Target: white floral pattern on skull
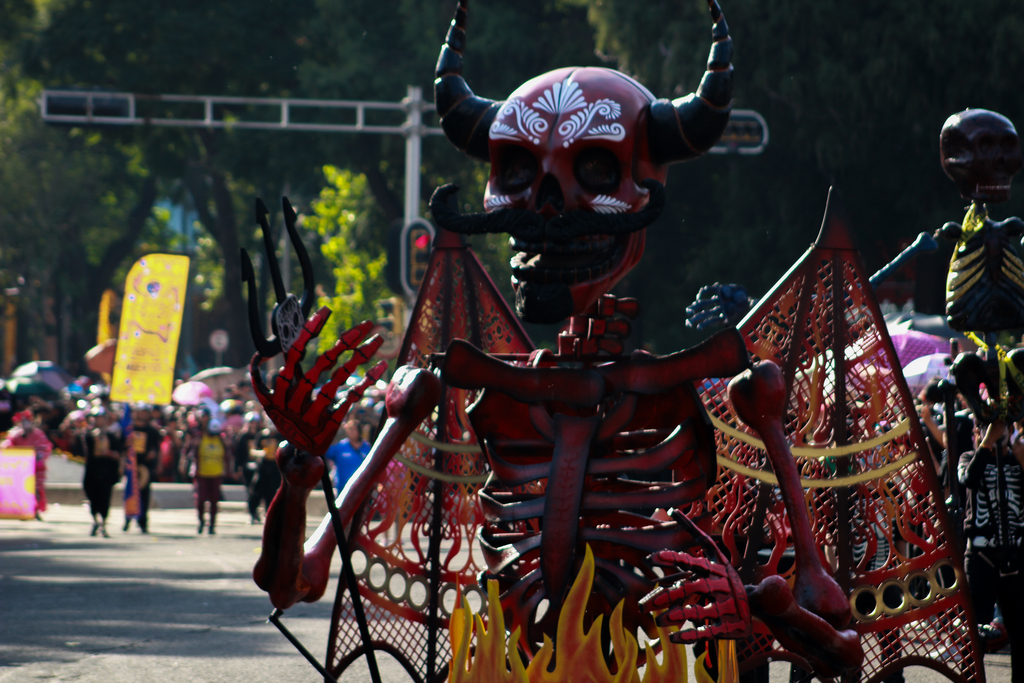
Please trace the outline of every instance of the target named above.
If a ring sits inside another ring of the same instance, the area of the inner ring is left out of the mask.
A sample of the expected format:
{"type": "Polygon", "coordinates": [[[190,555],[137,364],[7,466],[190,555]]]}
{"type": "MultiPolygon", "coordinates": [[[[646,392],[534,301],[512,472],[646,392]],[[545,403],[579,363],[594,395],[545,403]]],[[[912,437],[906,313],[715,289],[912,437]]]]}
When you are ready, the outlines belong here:
{"type": "Polygon", "coordinates": [[[489,134],[492,139],[524,139],[536,145],[540,144],[542,135],[547,132],[551,125],[539,112],[549,115],[556,121],[563,115],[574,112],[570,117],[559,124],[556,131],[563,139],[561,145],[567,148],[579,139],[597,138],[620,142],[627,132],[622,124],[614,121],[620,117],[622,109],[619,103],[611,99],[604,98],[588,102],[579,84],[575,82],[571,73],[560,83],[556,83],[546,90],[528,107],[520,97],[514,97],[505,102],[490,129],[489,134]],[[605,121],[593,125],[598,117],[605,121]]]}

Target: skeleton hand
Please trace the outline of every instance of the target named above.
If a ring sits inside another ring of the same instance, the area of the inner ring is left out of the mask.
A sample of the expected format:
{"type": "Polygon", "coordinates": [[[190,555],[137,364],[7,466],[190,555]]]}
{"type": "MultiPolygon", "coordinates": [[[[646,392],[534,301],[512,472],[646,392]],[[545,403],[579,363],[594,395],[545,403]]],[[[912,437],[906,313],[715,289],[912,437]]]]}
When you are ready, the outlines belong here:
{"type": "Polygon", "coordinates": [[[641,604],[648,610],[664,610],[654,618],[658,626],[681,625],[687,621],[693,622],[697,628],[671,633],[670,638],[673,642],[688,644],[707,638],[737,639],[751,634],[751,622],[746,591],[737,573],[712,540],[679,511],[673,509],[671,516],[686,527],[704,550],[706,557],[698,557],[670,550],[662,550],[651,555],[648,559],[658,566],[676,568],[677,572],[667,575],[658,582],[663,584],[642,599],[641,604]]]}
{"type": "Polygon", "coordinates": [[[298,448],[316,455],[323,455],[331,444],[349,407],[362,397],[365,390],[382,376],[387,366],[386,361],[381,361],[368,371],[362,381],[347,393],[342,400],[335,402],[335,395],[339,387],[346,382],[358,366],[368,362],[384,341],[377,335],[363,341],[373,326],[369,320],[345,332],[330,350],[318,357],[308,372],[303,373],[300,362],[309,341],[319,335],[331,312],[324,306],[306,322],[294,343],[286,352],[285,363],[275,382],[273,392],[268,388],[260,376],[259,367],[265,360],[258,352],[252,359],[250,369],[255,392],[271,420],[286,439],[298,448]],[[329,381],[314,395],[315,385],[322,374],[332,369],[341,354],[347,351],[353,351],[351,358],[333,372],[329,381]]]}
{"type": "Polygon", "coordinates": [[[700,330],[711,329],[719,327],[735,326],[751,307],[751,302],[743,285],[715,283],[701,288],[695,301],[686,308],[687,314],[686,326],[700,330]]]}

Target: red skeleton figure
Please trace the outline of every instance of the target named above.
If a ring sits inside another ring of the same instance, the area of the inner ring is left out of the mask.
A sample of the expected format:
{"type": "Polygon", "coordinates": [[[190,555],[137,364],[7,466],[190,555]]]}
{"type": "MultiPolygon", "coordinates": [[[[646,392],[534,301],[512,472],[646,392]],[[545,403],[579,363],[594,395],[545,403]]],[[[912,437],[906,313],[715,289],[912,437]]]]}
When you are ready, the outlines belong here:
{"type": "MultiPolygon", "coordinates": [[[[503,103],[476,97],[461,76],[467,0],[461,0],[436,67],[435,100],[448,139],[472,157],[492,163],[483,215],[461,215],[447,205],[458,188],[439,187],[430,208],[441,228],[458,233],[507,232],[514,250],[513,271],[517,314],[531,322],[556,322],[571,316],[570,333],[561,335],[558,354],[543,350],[514,364],[493,358],[464,341],[453,341],[439,363],[442,378],[453,387],[484,390],[469,414],[495,478],[479,494],[488,522],[481,539],[491,577],[500,582],[502,606],[523,629],[520,647],[532,655],[544,634],[553,635],[560,604],[589,543],[595,554],[597,571],[587,613],[600,615],[625,600],[625,626],[693,623],[694,628],[673,635],[679,642],[748,636],[751,616],[763,620],[785,647],[805,658],[820,674],[831,676],[858,666],[863,656],[844,593],[825,569],[813,540],[797,469],[780,424],[785,394],[781,372],[770,360],[752,365],[739,332],[727,330],[692,349],[661,357],[641,351],[620,355],[629,325],[614,314],[636,315],[636,303],[606,294],[642,257],[646,228],[662,210],[667,164],[700,156],[718,140],[728,121],[732,91],[731,37],[716,1],[709,0],[714,38],[706,74],[696,92],[674,101],[659,100],[633,79],[607,68],[565,68],[525,82],[503,103]],[[740,416],[765,442],[789,517],[797,557],[793,589],[777,576],[746,587],[700,525],[679,512],[704,497],[716,474],[713,431],[692,385],[696,379],[733,376],[729,397],[740,416]],[[546,599],[550,607],[540,619],[536,608],[546,599]]],[[[277,609],[321,598],[336,544],[327,519],[302,549],[306,499],[323,472],[322,454],[330,443],[340,417],[309,394],[318,376],[336,361],[339,350],[304,375],[299,365],[306,343],[322,329],[328,311],[312,317],[290,351],[273,392],[259,381],[258,367],[272,349],[253,358],[255,390],[280,430],[301,448],[282,449],[277,458],[285,479],[267,514],[262,552],[253,575],[277,609]]],[[[438,377],[424,369],[401,368],[389,386],[386,401],[388,418],[364,464],[337,498],[340,519],[346,526],[402,443],[437,403],[438,377]]],[[[343,336],[336,349],[353,348],[367,333],[359,327],[343,336]]]]}

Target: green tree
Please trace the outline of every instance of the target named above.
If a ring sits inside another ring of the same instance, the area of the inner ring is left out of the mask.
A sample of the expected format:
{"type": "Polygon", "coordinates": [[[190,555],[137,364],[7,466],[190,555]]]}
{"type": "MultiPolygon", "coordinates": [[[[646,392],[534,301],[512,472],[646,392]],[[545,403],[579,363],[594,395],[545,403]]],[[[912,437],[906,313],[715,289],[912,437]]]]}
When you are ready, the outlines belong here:
{"type": "Polygon", "coordinates": [[[19,362],[45,350],[47,338],[58,340],[58,358],[73,365],[82,352],[96,343],[96,312],[103,292],[138,254],[141,241],[161,247],[169,246],[164,226],[151,212],[157,193],[157,180],[140,166],[137,148],[105,144],[95,132],[55,130],[41,124],[35,102],[39,88],[24,80],[0,99],[0,259],[0,278],[5,289],[18,290],[16,299],[21,325],[18,349],[19,362]]]}
{"type": "Polygon", "coordinates": [[[338,285],[333,294],[327,294],[320,303],[332,308],[332,318],[328,324],[335,333],[322,335],[321,346],[329,346],[340,332],[363,320],[380,317],[375,301],[389,296],[384,276],[386,264],[386,252],[383,235],[372,229],[379,210],[368,190],[365,175],[357,175],[350,171],[328,166],[323,170],[329,184],[311,204],[311,213],[304,218],[304,227],[316,232],[324,239],[321,252],[332,266],[332,275],[338,285]]]}
{"type": "MultiPolygon", "coordinates": [[[[25,70],[51,87],[101,88],[140,93],[291,96],[298,84],[297,71],[306,56],[305,24],[313,12],[313,0],[286,3],[274,0],[234,1],[187,0],[174,3],[139,3],[128,0],[71,0],[53,6],[42,29],[24,47],[25,70]]],[[[241,230],[242,225],[252,226],[252,195],[276,196],[290,181],[295,188],[315,187],[321,159],[315,147],[308,154],[288,143],[283,134],[261,134],[228,130],[144,128],[102,130],[103,140],[140,146],[146,168],[157,177],[182,180],[205,230],[218,244],[223,274],[223,323],[234,341],[225,360],[236,365],[246,362],[250,351],[240,273],[239,246],[254,246],[253,230],[241,230]]]]}

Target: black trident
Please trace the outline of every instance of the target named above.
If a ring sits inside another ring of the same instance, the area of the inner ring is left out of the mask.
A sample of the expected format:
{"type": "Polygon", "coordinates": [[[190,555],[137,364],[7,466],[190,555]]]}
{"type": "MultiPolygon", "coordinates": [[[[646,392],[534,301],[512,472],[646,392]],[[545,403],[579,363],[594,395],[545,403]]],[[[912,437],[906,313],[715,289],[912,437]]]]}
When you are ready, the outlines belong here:
{"type": "MultiPolygon", "coordinates": [[[[267,220],[269,212],[261,200],[256,198],[256,219],[260,227],[275,292],[276,303],[271,316],[272,337],[266,337],[261,323],[255,274],[250,257],[245,249],[241,249],[242,275],[248,290],[248,316],[251,335],[259,356],[266,359],[289,350],[311,311],[315,297],[315,284],[311,261],[295,227],[297,216],[288,199],[281,198],[285,225],[301,266],[303,278],[303,293],[301,301],[294,295],[285,291],[267,220]]],[[[382,683],[356,576],[351,565],[348,544],[336,505],[331,478],[325,465],[322,477],[322,485],[341,557],[341,570],[351,597],[373,683],[382,683]]],[[[268,618],[329,683],[337,683],[335,679],[285,626],[280,620],[281,610],[275,609],[268,618]]]]}

